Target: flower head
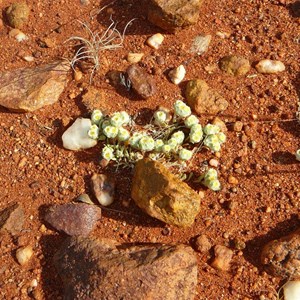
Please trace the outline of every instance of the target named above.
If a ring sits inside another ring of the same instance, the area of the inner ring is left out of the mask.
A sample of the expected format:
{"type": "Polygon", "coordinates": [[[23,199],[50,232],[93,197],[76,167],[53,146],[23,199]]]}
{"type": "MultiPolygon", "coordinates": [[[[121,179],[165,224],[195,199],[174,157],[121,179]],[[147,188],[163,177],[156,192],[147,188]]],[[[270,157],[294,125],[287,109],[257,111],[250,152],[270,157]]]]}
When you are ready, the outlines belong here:
{"type": "Polygon", "coordinates": [[[130,138],[130,134],[128,130],[122,127],[121,126],[118,130],[118,134],[117,138],[120,142],[124,142],[128,140],[130,138]]]}
{"type": "Polygon", "coordinates": [[[171,137],[171,139],[175,139],[177,143],[178,144],[180,144],[178,145],[182,144],[185,138],[185,136],[183,132],[182,131],[178,131],[174,133],[173,133],[171,137]]]}
{"type": "Polygon", "coordinates": [[[194,144],[197,143],[198,143],[202,140],[203,136],[203,133],[201,124],[196,124],[192,125],[190,130],[189,137],[190,142],[194,144]]]}
{"type": "Polygon", "coordinates": [[[154,146],[155,151],[160,152],[162,151],[162,146],[164,145],[164,141],[162,139],[158,139],[156,140],[155,141],[155,148],[154,146]]]}
{"type": "Polygon", "coordinates": [[[157,125],[165,125],[167,118],[167,114],[166,112],[161,110],[157,110],[154,114],[154,123],[157,125]]]}
{"type": "Polygon", "coordinates": [[[194,125],[199,123],[199,120],[195,115],[191,115],[185,119],[184,123],[187,128],[191,128],[194,125]]]}
{"type": "Polygon", "coordinates": [[[142,151],[152,151],[154,149],[155,145],[155,143],[152,137],[148,136],[143,136],[139,141],[139,149],[142,151]]]}
{"type": "Polygon", "coordinates": [[[119,112],[115,112],[110,118],[109,120],[111,125],[117,127],[119,127],[123,125],[123,118],[121,113],[119,112]]]}
{"type": "Polygon", "coordinates": [[[102,157],[108,161],[116,159],[115,158],[113,149],[109,146],[105,146],[102,150],[102,157]]]}
{"type": "Polygon", "coordinates": [[[216,125],[211,124],[207,124],[204,128],[203,130],[206,135],[210,135],[219,133],[220,131],[220,127],[216,125]]]}
{"type": "Polygon", "coordinates": [[[128,141],[129,141],[130,146],[132,146],[134,148],[138,149],[139,147],[139,140],[145,135],[139,132],[134,132],[132,136],[130,137],[128,141]]]}
{"type": "Polygon", "coordinates": [[[178,143],[176,139],[172,137],[173,138],[171,138],[167,141],[167,145],[169,145],[173,151],[174,150],[175,150],[178,145],[178,143]]]}
{"type": "Polygon", "coordinates": [[[220,151],[221,147],[221,144],[217,135],[213,134],[212,135],[208,135],[204,140],[204,145],[211,149],[213,152],[217,152],[220,151]]]}
{"type": "Polygon", "coordinates": [[[93,139],[97,140],[99,136],[99,129],[97,125],[95,124],[91,126],[88,132],[88,136],[93,139]]]}
{"type": "Polygon", "coordinates": [[[164,144],[161,149],[164,154],[166,154],[170,153],[172,149],[170,145],[164,144]]]}
{"type": "Polygon", "coordinates": [[[185,118],[189,116],[191,113],[191,108],[182,101],[181,100],[177,100],[174,105],[174,110],[176,115],[181,118],[185,118]]]}
{"type": "Polygon", "coordinates": [[[182,160],[187,161],[185,160],[190,160],[192,158],[193,154],[193,152],[187,149],[183,148],[181,150],[180,148],[179,154],[179,158],[182,160]]]}
{"type": "Polygon", "coordinates": [[[107,126],[103,129],[103,134],[108,138],[113,138],[117,137],[118,133],[118,128],[114,126],[109,125],[107,126]]]}
{"type": "Polygon", "coordinates": [[[226,135],[222,132],[220,132],[216,134],[217,137],[220,143],[221,144],[225,142],[226,140],[226,135]]]}
{"type": "Polygon", "coordinates": [[[103,113],[99,110],[95,110],[92,112],[91,119],[92,123],[98,125],[99,125],[100,122],[103,116],[103,113]]]}

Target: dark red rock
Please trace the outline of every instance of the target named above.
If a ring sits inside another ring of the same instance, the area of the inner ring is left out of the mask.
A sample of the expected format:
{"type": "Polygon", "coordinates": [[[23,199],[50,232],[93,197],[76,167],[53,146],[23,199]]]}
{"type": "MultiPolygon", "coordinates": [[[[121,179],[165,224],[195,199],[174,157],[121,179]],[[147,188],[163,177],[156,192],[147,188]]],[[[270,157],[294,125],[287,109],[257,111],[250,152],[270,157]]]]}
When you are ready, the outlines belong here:
{"type": "Polygon", "coordinates": [[[63,281],[65,289],[65,299],[78,299],[82,300],[101,299],[113,300],[118,299],[134,300],[139,299],[164,300],[190,300],[194,299],[196,293],[197,279],[197,260],[193,251],[189,246],[183,245],[166,245],[160,244],[134,245],[123,245],[111,240],[103,239],[99,240],[95,239],[80,237],[70,237],[65,242],[60,250],[55,254],[54,261],[55,265],[63,281]]]}
{"type": "Polygon", "coordinates": [[[75,203],[67,203],[69,204],[57,205],[52,206],[46,214],[44,219],[48,223],[58,231],[62,231],[69,235],[74,236],[81,235],[85,236],[89,234],[93,230],[95,226],[97,221],[101,218],[101,208],[97,206],[83,203],[73,204],[75,203]]]}
{"type": "Polygon", "coordinates": [[[128,79],[130,80],[132,88],[136,91],[135,92],[143,98],[146,99],[152,96],[156,93],[156,85],[154,79],[140,67],[136,64],[132,64],[132,65],[128,67],[126,72],[127,72],[128,79]]]}

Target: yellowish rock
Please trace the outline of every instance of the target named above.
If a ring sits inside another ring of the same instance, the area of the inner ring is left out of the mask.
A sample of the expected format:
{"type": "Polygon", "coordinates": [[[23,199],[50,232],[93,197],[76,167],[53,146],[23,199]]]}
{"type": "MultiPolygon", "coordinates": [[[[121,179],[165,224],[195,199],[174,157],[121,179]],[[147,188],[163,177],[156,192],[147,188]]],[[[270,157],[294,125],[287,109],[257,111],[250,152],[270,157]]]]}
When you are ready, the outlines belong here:
{"type": "Polygon", "coordinates": [[[127,61],[130,63],[138,63],[143,58],[144,54],[145,53],[135,53],[129,52],[127,56],[127,61]]]}
{"type": "Polygon", "coordinates": [[[31,258],[33,254],[33,250],[31,246],[27,246],[25,247],[19,248],[16,252],[16,258],[19,264],[21,265],[25,265],[31,258]]]}
{"type": "Polygon", "coordinates": [[[271,74],[281,72],[285,70],[285,66],[281,61],[275,60],[263,59],[265,60],[262,60],[255,66],[256,70],[260,73],[271,74]]]}
{"type": "Polygon", "coordinates": [[[164,39],[164,36],[162,34],[158,33],[156,34],[155,34],[147,39],[146,43],[152,48],[154,49],[158,49],[161,45],[164,39]]]}
{"type": "Polygon", "coordinates": [[[184,79],[186,72],[186,71],[183,65],[181,65],[176,68],[172,69],[169,73],[169,77],[172,83],[176,84],[177,85],[184,79]]]}

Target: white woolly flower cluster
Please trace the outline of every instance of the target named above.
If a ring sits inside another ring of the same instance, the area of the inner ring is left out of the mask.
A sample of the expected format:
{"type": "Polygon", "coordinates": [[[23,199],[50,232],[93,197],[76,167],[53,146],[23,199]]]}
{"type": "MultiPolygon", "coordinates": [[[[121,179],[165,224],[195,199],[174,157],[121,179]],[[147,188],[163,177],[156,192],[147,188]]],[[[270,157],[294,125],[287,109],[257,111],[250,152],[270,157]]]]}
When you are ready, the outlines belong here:
{"type": "Polygon", "coordinates": [[[211,168],[210,169],[209,168],[205,174],[204,173],[203,183],[205,186],[214,191],[218,191],[221,189],[221,185],[218,179],[218,175],[216,170],[211,168]]]}
{"type": "Polygon", "coordinates": [[[206,135],[206,136],[204,140],[204,145],[208,147],[211,151],[215,152],[219,152],[221,148],[221,146],[226,140],[226,136],[224,133],[220,132],[220,127],[216,125],[211,124],[207,124],[203,129],[203,131],[206,135]]]}

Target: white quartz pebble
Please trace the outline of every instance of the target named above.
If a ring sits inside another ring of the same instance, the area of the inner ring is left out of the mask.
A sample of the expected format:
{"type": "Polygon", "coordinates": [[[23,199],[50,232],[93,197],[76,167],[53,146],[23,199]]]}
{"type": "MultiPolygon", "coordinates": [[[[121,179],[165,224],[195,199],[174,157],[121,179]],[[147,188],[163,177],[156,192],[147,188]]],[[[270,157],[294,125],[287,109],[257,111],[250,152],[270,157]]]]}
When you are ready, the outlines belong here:
{"type": "Polygon", "coordinates": [[[16,258],[19,264],[22,265],[26,264],[30,259],[33,254],[33,250],[31,246],[27,246],[25,247],[19,248],[16,252],[16,258]]]}
{"type": "Polygon", "coordinates": [[[186,71],[183,65],[180,65],[180,66],[176,68],[171,70],[169,73],[169,77],[171,81],[172,82],[177,85],[178,84],[184,79],[186,72],[186,71]]]}
{"type": "Polygon", "coordinates": [[[273,73],[281,72],[285,70],[285,66],[281,61],[265,59],[263,60],[262,60],[255,66],[256,70],[260,73],[272,74],[273,73]]]}
{"type": "Polygon", "coordinates": [[[155,49],[158,49],[161,45],[164,39],[164,36],[162,34],[158,33],[148,38],[146,43],[151,47],[155,49]]]}
{"type": "Polygon", "coordinates": [[[297,281],[289,281],[283,286],[284,294],[284,300],[300,300],[300,282],[299,280],[297,281]]]}
{"type": "Polygon", "coordinates": [[[141,62],[141,60],[144,55],[144,53],[135,53],[129,52],[131,53],[128,53],[127,57],[127,61],[130,63],[138,63],[140,60],[141,62]]]}
{"type": "Polygon", "coordinates": [[[62,136],[63,146],[65,148],[71,150],[76,150],[87,149],[93,147],[97,144],[97,140],[92,139],[88,136],[88,132],[92,124],[91,125],[91,120],[86,118],[78,118],[64,133],[62,136]]]}
{"type": "Polygon", "coordinates": [[[28,38],[23,32],[18,29],[13,29],[9,32],[9,36],[16,39],[19,43],[20,42],[28,40],[28,38]]]}

